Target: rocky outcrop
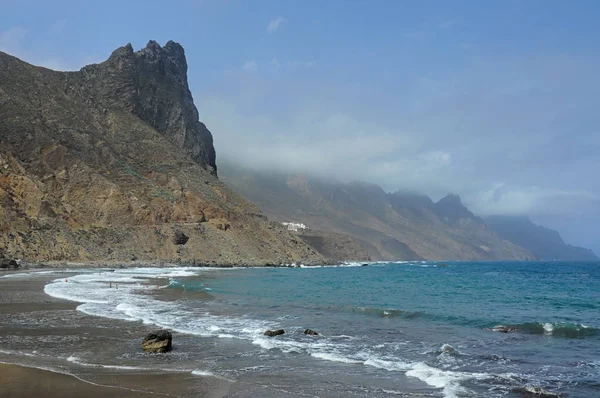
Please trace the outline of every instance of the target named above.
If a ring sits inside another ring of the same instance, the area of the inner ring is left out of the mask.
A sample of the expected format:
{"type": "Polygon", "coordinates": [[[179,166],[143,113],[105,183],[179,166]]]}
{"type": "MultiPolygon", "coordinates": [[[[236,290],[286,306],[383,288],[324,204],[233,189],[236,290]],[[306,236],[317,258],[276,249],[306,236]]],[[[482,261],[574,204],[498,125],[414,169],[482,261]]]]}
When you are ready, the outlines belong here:
{"type": "Polygon", "coordinates": [[[150,333],[142,340],[141,346],[144,352],[157,353],[164,353],[172,350],[172,335],[169,331],[165,330],[158,330],[150,333]]]}
{"type": "Polygon", "coordinates": [[[135,52],[130,44],[115,50],[107,61],[100,64],[87,66],[80,71],[82,79],[78,79],[78,83],[96,93],[93,99],[110,109],[119,108],[126,109],[147,123],[160,133],[167,136],[183,149],[200,165],[211,173],[217,175],[216,158],[212,135],[205,125],[199,121],[198,112],[193,102],[187,79],[187,63],[183,47],[177,43],[170,41],[163,47],[151,39],[145,48],[135,52]]]}
{"type": "Polygon", "coordinates": [[[279,329],[277,330],[268,330],[263,333],[263,335],[270,337],[272,337],[285,334],[285,332],[283,329],[279,329]]]}
{"type": "Polygon", "coordinates": [[[0,269],[10,269],[12,270],[17,269],[21,266],[19,264],[16,260],[8,259],[0,259],[0,269]]]}
{"type": "Polygon", "coordinates": [[[27,64],[12,56],[0,52],[0,250],[9,258],[21,258],[28,261],[129,261],[134,258],[140,261],[165,261],[221,265],[228,264],[247,265],[282,264],[295,262],[322,263],[325,259],[304,242],[296,240],[290,232],[268,221],[258,208],[231,190],[217,178],[214,149],[211,134],[199,120],[187,83],[187,65],[183,48],[172,41],[162,47],[152,41],[143,49],[135,52],[130,45],[119,48],[103,63],[87,66],[76,72],[57,72],[27,64]]]}
{"type": "Polygon", "coordinates": [[[319,335],[319,333],[313,330],[309,329],[305,329],[304,332],[305,335],[319,335]]]}

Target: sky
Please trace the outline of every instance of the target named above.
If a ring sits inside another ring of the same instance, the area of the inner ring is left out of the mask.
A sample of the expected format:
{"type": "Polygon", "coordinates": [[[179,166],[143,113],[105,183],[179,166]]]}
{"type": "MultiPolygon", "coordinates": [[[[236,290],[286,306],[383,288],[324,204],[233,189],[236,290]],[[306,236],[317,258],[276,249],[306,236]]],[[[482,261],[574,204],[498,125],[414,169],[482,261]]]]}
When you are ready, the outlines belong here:
{"type": "Polygon", "coordinates": [[[559,230],[567,242],[590,247],[600,254],[600,78],[600,1],[446,1],[338,0],[292,1],[280,0],[88,1],[63,1],[0,0],[0,49],[33,64],[60,70],[77,70],[84,65],[104,61],[113,50],[130,42],[136,50],[144,47],[150,38],[164,45],[169,39],[181,43],[187,53],[189,85],[202,120],[213,133],[218,162],[233,161],[253,168],[312,174],[344,181],[362,180],[378,184],[388,191],[405,190],[417,191],[438,199],[450,192],[459,194],[468,207],[478,215],[501,214],[529,215],[534,221],[559,230]]]}

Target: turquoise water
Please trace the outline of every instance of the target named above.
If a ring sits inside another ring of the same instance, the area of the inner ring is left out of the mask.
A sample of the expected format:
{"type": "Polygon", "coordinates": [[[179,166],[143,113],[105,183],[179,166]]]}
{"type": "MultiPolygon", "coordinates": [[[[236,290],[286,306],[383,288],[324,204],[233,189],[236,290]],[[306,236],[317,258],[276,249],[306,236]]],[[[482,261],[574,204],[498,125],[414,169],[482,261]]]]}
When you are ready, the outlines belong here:
{"type": "MultiPolygon", "coordinates": [[[[49,294],[84,302],[78,309],[89,314],[120,319],[137,320],[169,328],[189,337],[184,340],[178,363],[232,380],[244,386],[261,385],[261,396],[391,397],[396,396],[452,397],[521,397],[535,391],[572,397],[597,398],[600,393],[600,263],[455,263],[414,262],[410,263],[375,263],[368,266],[210,270],[190,268],[163,275],[167,287],[153,298],[125,287],[138,276],[160,278],[150,270],[120,270],[104,276],[85,275],[69,284],[58,282],[46,289],[49,294]],[[103,285],[109,280],[122,280],[118,297],[108,303],[86,299],[99,279],[103,285]],[[285,335],[270,338],[262,335],[264,329],[285,328],[285,335]],[[306,327],[318,331],[320,336],[307,336],[302,333],[306,327]]],[[[247,390],[241,387],[234,396],[255,396],[247,390]]]]}

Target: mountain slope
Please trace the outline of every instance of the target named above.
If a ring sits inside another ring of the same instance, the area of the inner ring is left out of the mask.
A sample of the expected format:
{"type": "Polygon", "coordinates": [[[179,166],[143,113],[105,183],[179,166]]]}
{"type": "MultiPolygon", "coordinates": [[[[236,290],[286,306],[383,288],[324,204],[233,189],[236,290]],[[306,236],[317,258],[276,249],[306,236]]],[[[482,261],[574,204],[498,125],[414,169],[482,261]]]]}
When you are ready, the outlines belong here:
{"type": "Polygon", "coordinates": [[[390,194],[378,186],[365,183],[333,183],[297,175],[287,175],[259,172],[228,164],[222,164],[219,171],[223,181],[262,208],[274,220],[302,222],[315,230],[347,234],[364,243],[363,247],[370,253],[372,259],[412,260],[421,258],[442,260],[511,259],[523,259],[534,258],[531,253],[509,242],[500,239],[493,231],[489,230],[481,218],[475,216],[462,205],[458,196],[450,195],[436,203],[426,196],[401,192],[390,194]]]}
{"type": "Polygon", "coordinates": [[[520,216],[491,216],[485,218],[486,224],[492,229],[501,237],[529,250],[542,260],[558,260],[575,261],[579,260],[590,261],[600,260],[591,250],[566,244],[558,232],[535,224],[528,217],[520,216]]]}
{"type": "Polygon", "coordinates": [[[59,72],[32,66],[0,51],[0,256],[24,258],[30,260],[155,260],[258,264],[297,261],[322,262],[323,257],[277,224],[268,222],[258,208],[231,190],[218,179],[211,133],[199,120],[187,82],[187,65],[183,49],[178,43],[168,42],[163,48],[151,40],[146,48],[136,52],[128,45],[118,49],[103,63],[84,67],[78,72],[59,72]]]}

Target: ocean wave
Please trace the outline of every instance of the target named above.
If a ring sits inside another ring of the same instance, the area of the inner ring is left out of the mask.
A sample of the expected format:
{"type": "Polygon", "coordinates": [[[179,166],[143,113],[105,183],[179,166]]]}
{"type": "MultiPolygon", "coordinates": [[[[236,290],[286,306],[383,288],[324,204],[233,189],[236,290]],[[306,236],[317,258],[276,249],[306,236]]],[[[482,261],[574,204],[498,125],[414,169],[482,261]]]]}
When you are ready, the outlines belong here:
{"type": "Polygon", "coordinates": [[[513,332],[520,332],[530,334],[535,334],[548,335],[557,337],[574,338],[582,338],[600,335],[600,329],[582,324],[578,323],[554,322],[529,322],[531,323],[513,324],[501,324],[493,326],[487,329],[494,331],[506,333],[513,332]]]}
{"type": "MultiPolygon", "coordinates": [[[[123,370],[132,371],[146,371],[153,370],[153,368],[145,367],[132,366],[122,365],[115,365],[97,364],[84,362],[82,359],[76,356],[69,356],[66,360],[69,362],[82,366],[87,367],[109,369],[123,370]]],[[[181,372],[178,370],[161,369],[161,371],[168,372],[181,372]]]]}
{"type": "Polygon", "coordinates": [[[398,317],[407,319],[411,319],[423,316],[423,313],[414,311],[408,311],[392,308],[367,307],[363,306],[328,306],[324,307],[316,307],[316,310],[349,312],[384,318],[394,318],[398,317]]]}
{"type": "Polygon", "coordinates": [[[483,380],[491,378],[492,375],[485,373],[473,373],[442,370],[429,365],[424,362],[419,362],[412,365],[410,370],[406,371],[407,376],[416,378],[433,387],[442,389],[444,398],[455,398],[459,396],[472,396],[471,392],[461,385],[461,382],[468,380],[483,380]]]}
{"type": "MultiPolygon", "coordinates": [[[[243,339],[266,350],[279,350],[284,353],[307,355],[316,359],[345,364],[349,366],[364,366],[405,374],[410,377],[415,377],[436,388],[441,388],[445,397],[453,397],[465,390],[461,385],[462,380],[484,377],[478,374],[454,372],[443,370],[422,362],[409,362],[396,355],[392,355],[383,348],[366,347],[355,340],[354,336],[322,337],[315,339],[308,339],[294,328],[286,328],[286,334],[275,338],[263,336],[264,330],[280,327],[279,320],[263,320],[242,316],[228,316],[211,314],[203,309],[186,307],[182,302],[157,300],[153,295],[138,294],[148,288],[143,286],[156,278],[171,278],[175,275],[180,276],[185,272],[200,273],[200,269],[188,270],[150,269],[120,270],[82,274],[63,279],[57,279],[45,286],[45,292],[52,296],[79,302],[78,310],[92,315],[141,322],[172,330],[176,332],[205,337],[243,339]],[[118,289],[113,285],[119,283],[118,289]]],[[[414,317],[420,314],[392,308],[342,307],[343,311],[357,312],[379,317],[414,317]]],[[[451,351],[449,347],[442,346],[440,350],[444,353],[451,351]]],[[[78,357],[72,357],[71,362],[82,362],[78,357]]],[[[189,371],[204,372],[204,370],[189,371]]]]}
{"type": "Polygon", "coordinates": [[[202,376],[215,376],[214,373],[211,372],[206,370],[195,370],[191,372],[193,375],[202,376]]]}
{"type": "Polygon", "coordinates": [[[339,354],[323,352],[316,352],[311,354],[311,356],[319,359],[326,360],[332,362],[338,362],[350,364],[363,364],[365,361],[355,360],[339,354]]]}

